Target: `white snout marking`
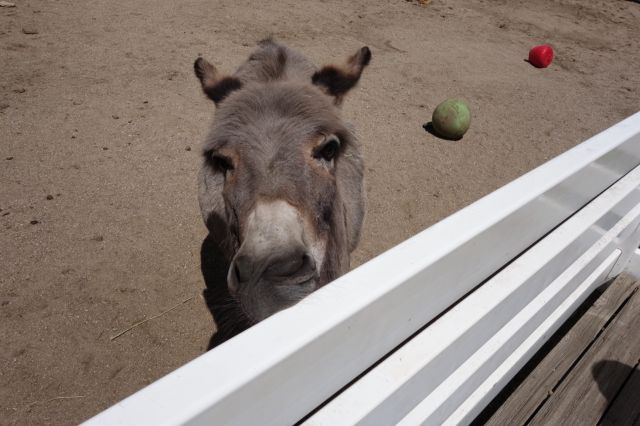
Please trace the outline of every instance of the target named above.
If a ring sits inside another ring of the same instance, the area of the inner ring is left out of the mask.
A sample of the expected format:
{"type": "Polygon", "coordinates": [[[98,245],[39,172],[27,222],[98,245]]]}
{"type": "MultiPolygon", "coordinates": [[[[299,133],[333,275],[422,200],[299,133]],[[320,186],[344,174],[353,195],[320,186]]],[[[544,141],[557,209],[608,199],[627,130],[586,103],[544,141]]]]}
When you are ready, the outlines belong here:
{"type": "Polygon", "coordinates": [[[254,209],[248,216],[242,245],[246,245],[251,247],[251,252],[259,257],[264,254],[268,254],[274,247],[280,247],[293,243],[304,244],[304,228],[302,219],[297,209],[285,201],[274,201],[272,202],[258,202],[254,209]]]}
{"type": "Polygon", "coordinates": [[[242,246],[249,248],[251,253],[257,257],[266,256],[275,248],[294,244],[299,244],[306,247],[308,253],[313,259],[318,270],[322,267],[325,255],[326,243],[323,239],[318,238],[315,231],[307,221],[305,221],[300,211],[286,201],[278,200],[274,201],[261,201],[257,203],[254,209],[248,216],[243,236],[242,246]]]}

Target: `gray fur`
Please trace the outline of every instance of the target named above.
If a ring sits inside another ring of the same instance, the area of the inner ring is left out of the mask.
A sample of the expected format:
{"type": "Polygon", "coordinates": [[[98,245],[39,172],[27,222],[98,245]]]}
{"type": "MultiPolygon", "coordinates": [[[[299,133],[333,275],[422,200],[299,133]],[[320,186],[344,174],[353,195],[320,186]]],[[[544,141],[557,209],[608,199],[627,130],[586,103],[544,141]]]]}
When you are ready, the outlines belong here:
{"type": "MultiPolygon", "coordinates": [[[[283,200],[295,207],[312,226],[316,237],[326,239],[326,251],[323,264],[318,266],[317,280],[309,291],[290,290],[291,297],[257,297],[251,292],[235,296],[252,323],[291,304],[346,272],[349,268],[350,253],[357,246],[364,217],[365,199],[363,184],[363,162],[356,138],[348,125],[342,120],[336,100],[346,93],[332,96],[322,87],[312,84],[312,78],[318,70],[312,63],[299,53],[271,40],[264,40],[250,57],[228,80],[235,79],[232,89],[216,98],[217,110],[203,149],[205,159],[199,175],[199,201],[203,217],[213,239],[217,241],[230,264],[241,246],[246,219],[259,200],[283,200]],[[339,152],[332,164],[310,156],[309,149],[324,136],[336,135],[340,142],[339,152]],[[232,160],[234,168],[226,174],[215,156],[223,155],[232,160]]],[[[196,63],[196,72],[206,93],[221,79],[214,67],[200,58],[196,63]]],[[[253,285],[274,285],[274,283],[257,282],[253,285]]],[[[357,81],[366,63],[358,70],[357,81]]]]}

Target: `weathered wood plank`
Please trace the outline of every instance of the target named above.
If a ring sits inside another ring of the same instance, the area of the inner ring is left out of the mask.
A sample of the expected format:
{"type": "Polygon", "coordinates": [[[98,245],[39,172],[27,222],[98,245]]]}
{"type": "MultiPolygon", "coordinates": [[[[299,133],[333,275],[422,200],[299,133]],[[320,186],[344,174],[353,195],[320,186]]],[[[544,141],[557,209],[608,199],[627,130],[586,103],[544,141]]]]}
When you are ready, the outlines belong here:
{"type": "MultiPolygon", "coordinates": [[[[625,384],[623,388],[615,399],[603,418],[600,424],[601,426],[640,425],[640,370],[636,364],[631,376],[625,384]]],[[[621,364],[621,367],[631,371],[632,367],[621,364]]],[[[636,355],[640,358],[640,354],[636,355]]]]}
{"type": "Polygon", "coordinates": [[[591,307],[562,338],[550,352],[541,360],[521,383],[517,386],[485,424],[494,426],[525,424],[535,411],[545,400],[567,372],[614,314],[620,306],[638,286],[633,277],[620,275],[594,303],[591,307]]]}
{"type": "Polygon", "coordinates": [[[618,364],[635,365],[640,348],[640,292],[635,292],[606,329],[589,349],[532,419],[529,425],[570,424],[597,424],[607,408],[611,399],[616,395],[629,376],[631,370],[618,368],[618,364]]]}

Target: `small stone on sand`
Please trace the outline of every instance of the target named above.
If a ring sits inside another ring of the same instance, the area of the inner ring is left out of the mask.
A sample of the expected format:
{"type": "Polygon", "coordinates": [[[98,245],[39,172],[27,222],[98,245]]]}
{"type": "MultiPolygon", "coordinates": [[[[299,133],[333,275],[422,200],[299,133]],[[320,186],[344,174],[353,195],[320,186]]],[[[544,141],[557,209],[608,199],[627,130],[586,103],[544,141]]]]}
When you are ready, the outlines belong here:
{"type": "Polygon", "coordinates": [[[0,7],[14,7],[16,6],[15,3],[13,3],[6,1],[0,1],[0,7]]]}
{"type": "Polygon", "coordinates": [[[38,30],[34,28],[30,27],[23,27],[22,30],[23,33],[26,34],[31,35],[38,34],[38,30]]]}

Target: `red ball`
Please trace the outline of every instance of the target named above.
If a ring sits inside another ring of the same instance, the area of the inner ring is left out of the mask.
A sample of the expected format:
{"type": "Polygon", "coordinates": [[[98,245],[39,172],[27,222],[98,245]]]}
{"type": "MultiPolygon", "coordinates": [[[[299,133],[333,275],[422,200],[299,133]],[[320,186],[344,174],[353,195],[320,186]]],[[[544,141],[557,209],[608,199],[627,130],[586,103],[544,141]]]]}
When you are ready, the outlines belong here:
{"type": "Polygon", "coordinates": [[[551,63],[553,59],[554,53],[552,46],[547,44],[532,47],[529,53],[529,62],[536,67],[541,68],[546,68],[551,63]]]}

